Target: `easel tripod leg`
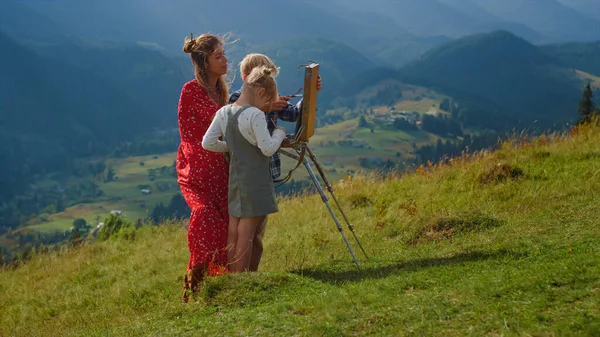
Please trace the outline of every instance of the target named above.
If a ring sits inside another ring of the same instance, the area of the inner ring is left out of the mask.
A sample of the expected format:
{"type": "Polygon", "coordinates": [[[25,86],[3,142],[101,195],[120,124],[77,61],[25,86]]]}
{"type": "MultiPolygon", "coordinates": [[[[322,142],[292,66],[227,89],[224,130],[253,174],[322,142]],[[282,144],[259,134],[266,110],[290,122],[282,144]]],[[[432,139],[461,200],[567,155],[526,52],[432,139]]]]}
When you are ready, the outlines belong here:
{"type": "Polygon", "coordinates": [[[354,226],[350,223],[346,215],[337,199],[335,195],[332,187],[325,175],[312,150],[306,145],[306,149],[312,161],[315,165],[327,189],[330,193],[333,199],[341,213],[348,227],[352,233],[354,237],[365,257],[368,259],[368,257],[354,230],[354,226]]]}
{"type": "Polygon", "coordinates": [[[320,194],[323,201],[326,205],[334,221],[339,232],[340,232],[347,247],[358,269],[361,270],[359,263],[347,239],[342,227],[334,213],[328,201],[328,199],[323,190],[316,176],[312,170],[308,161],[305,157],[304,160],[304,164],[315,186],[320,194]]]}

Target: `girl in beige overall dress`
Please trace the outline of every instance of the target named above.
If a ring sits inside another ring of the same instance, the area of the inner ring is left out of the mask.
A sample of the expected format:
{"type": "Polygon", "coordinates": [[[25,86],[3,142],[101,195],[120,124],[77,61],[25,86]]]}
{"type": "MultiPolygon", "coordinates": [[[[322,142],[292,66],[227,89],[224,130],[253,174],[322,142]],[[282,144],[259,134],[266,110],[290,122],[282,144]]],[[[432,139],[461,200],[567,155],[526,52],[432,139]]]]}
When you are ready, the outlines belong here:
{"type": "Polygon", "coordinates": [[[276,82],[270,74],[276,70],[262,66],[254,69],[245,81],[240,98],[233,104],[225,106],[218,111],[203,139],[202,146],[207,150],[218,152],[229,152],[230,158],[228,194],[229,225],[227,246],[228,254],[228,266],[230,272],[243,272],[249,270],[253,240],[259,226],[267,215],[278,212],[269,164],[269,159],[279,148],[285,136],[285,130],[280,126],[270,136],[264,112],[255,107],[277,100],[278,96],[276,82]],[[224,142],[218,139],[223,135],[227,138],[224,142]]]}

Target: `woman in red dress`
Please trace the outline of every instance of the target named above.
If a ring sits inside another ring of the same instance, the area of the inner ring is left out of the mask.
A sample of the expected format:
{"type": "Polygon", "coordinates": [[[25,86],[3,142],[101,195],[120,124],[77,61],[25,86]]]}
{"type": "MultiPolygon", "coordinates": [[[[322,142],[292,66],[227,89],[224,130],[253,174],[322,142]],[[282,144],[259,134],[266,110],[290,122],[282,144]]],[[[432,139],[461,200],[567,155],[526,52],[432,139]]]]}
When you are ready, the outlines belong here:
{"type": "Polygon", "coordinates": [[[186,83],[183,87],[178,105],[178,120],[181,140],[176,163],[179,184],[183,195],[191,210],[188,234],[188,243],[190,258],[184,280],[183,302],[187,302],[191,294],[195,293],[204,275],[214,275],[224,271],[227,261],[226,245],[229,215],[227,207],[228,177],[228,164],[222,154],[204,150],[200,144],[217,110],[227,103],[229,97],[225,77],[227,70],[227,59],[224,53],[222,40],[215,35],[204,34],[198,37],[186,40],[183,51],[190,55],[195,71],[195,79],[186,83]]]}

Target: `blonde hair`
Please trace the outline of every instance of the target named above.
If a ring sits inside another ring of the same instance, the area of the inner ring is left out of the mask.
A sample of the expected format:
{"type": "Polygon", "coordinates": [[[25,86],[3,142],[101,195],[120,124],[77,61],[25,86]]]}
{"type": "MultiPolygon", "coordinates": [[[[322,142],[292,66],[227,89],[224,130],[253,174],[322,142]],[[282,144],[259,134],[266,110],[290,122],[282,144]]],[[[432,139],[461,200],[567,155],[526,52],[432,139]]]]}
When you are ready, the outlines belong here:
{"type": "Polygon", "coordinates": [[[211,34],[203,34],[195,38],[190,34],[190,38],[185,40],[183,48],[183,52],[190,54],[191,59],[194,67],[195,77],[199,85],[206,89],[210,97],[218,104],[222,106],[226,105],[229,97],[228,88],[226,81],[226,74],[218,78],[216,86],[216,93],[208,83],[208,64],[209,56],[220,46],[225,44],[223,39],[218,36],[211,34]]]}
{"type": "Polygon", "coordinates": [[[258,66],[252,70],[246,79],[244,83],[244,89],[250,88],[255,89],[264,88],[267,94],[270,95],[269,100],[272,101],[278,99],[277,85],[275,80],[272,74],[276,73],[276,69],[265,66],[258,66]]]}
{"type": "Polygon", "coordinates": [[[273,78],[277,77],[279,70],[274,63],[270,58],[263,54],[255,53],[247,54],[240,63],[240,72],[243,77],[249,76],[252,70],[260,66],[265,66],[273,70],[272,71],[271,75],[273,78]]]}

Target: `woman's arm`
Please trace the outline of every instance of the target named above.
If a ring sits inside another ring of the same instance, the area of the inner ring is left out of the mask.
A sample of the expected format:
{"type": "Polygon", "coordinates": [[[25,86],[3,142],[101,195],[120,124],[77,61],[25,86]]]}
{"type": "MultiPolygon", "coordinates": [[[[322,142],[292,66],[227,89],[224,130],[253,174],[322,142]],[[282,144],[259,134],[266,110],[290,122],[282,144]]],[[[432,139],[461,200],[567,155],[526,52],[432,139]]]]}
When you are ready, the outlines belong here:
{"type": "Polygon", "coordinates": [[[182,89],[178,105],[178,125],[182,140],[188,142],[192,142],[196,141],[196,136],[194,130],[199,126],[199,121],[195,118],[197,114],[195,110],[196,104],[194,97],[192,86],[187,82],[182,89]]]}
{"type": "Polygon", "coordinates": [[[205,125],[210,124],[214,111],[218,109],[212,106],[212,101],[204,89],[199,87],[195,81],[189,81],[183,87],[180,96],[178,107],[178,124],[182,140],[186,142],[200,144],[202,141],[202,135],[198,130],[204,129],[205,125]]]}
{"type": "Polygon", "coordinates": [[[300,101],[294,105],[288,103],[287,105],[278,112],[278,118],[284,121],[289,122],[296,122],[301,114],[302,106],[303,99],[300,99],[300,101]]]}
{"type": "Polygon", "coordinates": [[[224,117],[223,108],[221,108],[216,114],[207,131],[203,138],[202,143],[202,147],[207,150],[215,152],[227,152],[228,150],[227,143],[218,139],[224,134],[222,127],[224,121],[224,117]]]}
{"type": "Polygon", "coordinates": [[[256,108],[252,108],[251,129],[256,138],[257,145],[265,156],[272,156],[279,148],[285,136],[285,131],[281,128],[276,128],[271,136],[268,130],[264,112],[256,108]]]}
{"type": "MultiPolygon", "coordinates": [[[[289,104],[289,103],[278,112],[278,118],[284,121],[291,122],[296,122],[300,116],[302,111],[303,97],[295,105],[289,104]]],[[[320,74],[317,79],[317,92],[321,91],[322,84],[322,80],[320,74]]]]}

